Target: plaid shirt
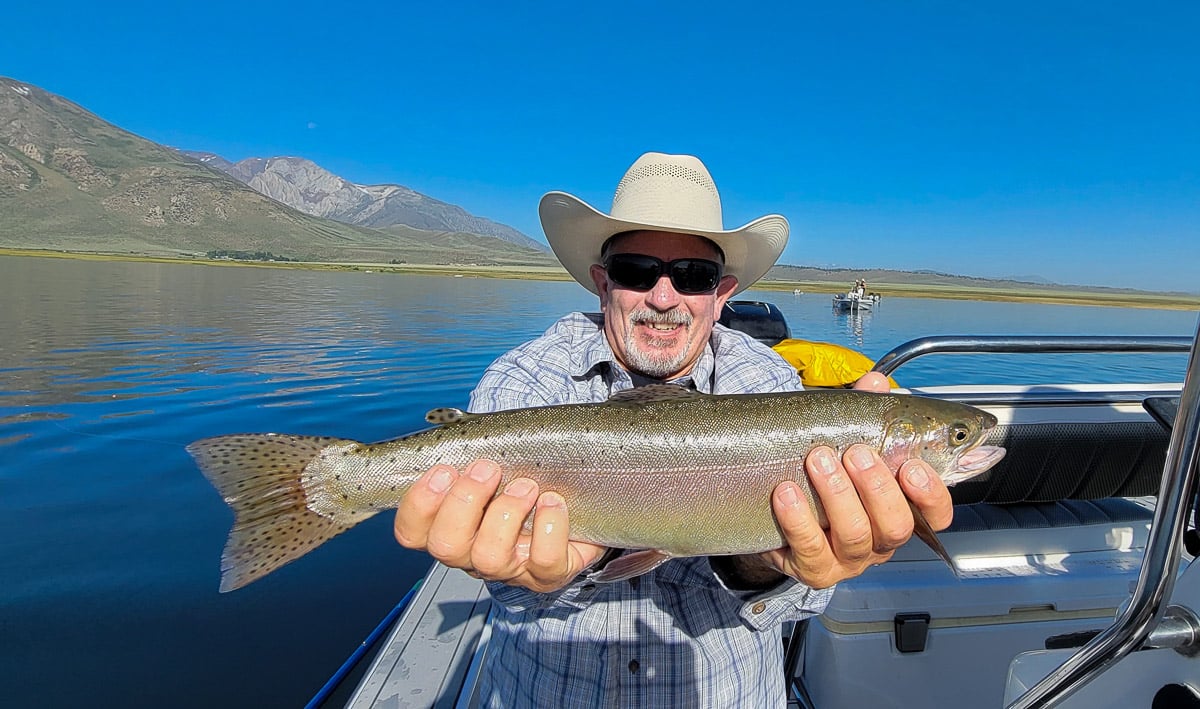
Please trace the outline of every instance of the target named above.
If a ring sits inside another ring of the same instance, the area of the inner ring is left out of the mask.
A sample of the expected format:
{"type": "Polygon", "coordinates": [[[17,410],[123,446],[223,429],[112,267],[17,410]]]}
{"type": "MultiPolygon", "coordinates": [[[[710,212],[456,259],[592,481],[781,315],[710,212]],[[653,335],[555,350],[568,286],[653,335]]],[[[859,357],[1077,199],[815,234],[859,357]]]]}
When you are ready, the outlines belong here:
{"type": "MultiPolygon", "coordinates": [[[[704,557],[673,559],[639,578],[608,584],[591,584],[581,577],[556,593],[542,594],[498,583],[488,584],[494,599],[492,632],[481,680],[485,707],[762,707],[786,705],[780,624],[822,612],[833,590],[813,590],[790,579],[767,591],[737,592],[725,588],[704,557]]],[[[505,354],[489,367],[471,396],[470,411],[487,412],[523,407],[606,401],[613,393],[634,387],[636,382],[615,360],[602,329],[601,315],[574,313],[558,321],[544,335],[505,354]]],[[[797,372],[770,349],[742,333],[717,325],[706,348],[690,374],[677,382],[707,393],[722,394],[800,390],[797,372]]]]}

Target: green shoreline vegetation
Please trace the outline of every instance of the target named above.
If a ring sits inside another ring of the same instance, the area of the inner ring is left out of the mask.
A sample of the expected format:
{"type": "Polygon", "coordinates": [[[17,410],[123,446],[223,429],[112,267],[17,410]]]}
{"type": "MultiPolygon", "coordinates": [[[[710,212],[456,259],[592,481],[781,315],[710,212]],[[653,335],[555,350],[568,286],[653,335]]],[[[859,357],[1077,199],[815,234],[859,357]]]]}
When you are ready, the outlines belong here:
{"type": "MultiPolygon", "coordinates": [[[[87,252],[0,247],[0,256],[65,258],[96,261],[120,261],[188,264],[208,266],[274,268],[346,271],[521,280],[570,281],[570,276],[558,266],[306,262],[302,261],[238,260],[226,258],[87,252]]],[[[1092,290],[1062,286],[1033,286],[1022,288],[878,282],[872,281],[869,289],[884,296],[962,300],[1020,302],[1182,310],[1200,310],[1200,295],[1123,290],[1092,290]]],[[[830,294],[845,292],[847,285],[843,282],[808,280],[800,281],[762,280],[753,287],[759,290],[830,294]]]]}

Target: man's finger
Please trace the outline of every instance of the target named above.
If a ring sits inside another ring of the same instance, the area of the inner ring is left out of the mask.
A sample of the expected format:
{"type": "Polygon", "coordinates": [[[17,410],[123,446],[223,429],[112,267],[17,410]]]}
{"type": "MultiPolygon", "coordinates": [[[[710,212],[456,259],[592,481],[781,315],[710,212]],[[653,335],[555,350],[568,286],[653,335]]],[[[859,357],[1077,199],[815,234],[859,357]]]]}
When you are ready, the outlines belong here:
{"type": "Polygon", "coordinates": [[[394,523],[394,533],[397,540],[401,545],[412,549],[425,550],[427,543],[428,533],[447,493],[459,476],[459,471],[448,465],[437,465],[430,469],[415,482],[398,507],[394,523]]]}
{"type": "Polygon", "coordinates": [[[426,548],[434,558],[453,568],[470,568],[470,550],[488,504],[491,500],[501,479],[499,465],[489,460],[484,459],[471,462],[461,475],[448,490],[429,530],[426,548]]]}
{"type": "Polygon", "coordinates": [[[873,550],[871,522],[851,479],[832,450],[824,445],[811,450],[805,461],[806,467],[813,490],[821,501],[829,524],[829,539],[834,554],[840,561],[861,564],[870,556],[873,550]]]}
{"type": "Polygon", "coordinates": [[[775,489],[772,496],[772,508],[787,546],[785,549],[768,553],[767,558],[774,567],[786,574],[802,581],[814,588],[822,588],[837,582],[831,573],[837,562],[825,532],[811,506],[796,484],[790,481],[781,483],[775,489]]]}
{"type": "Polygon", "coordinates": [[[903,544],[911,537],[913,530],[913,520],[908,502],[894,474],[873,449],[865,445],[854,445],[847,450],[843,460],[846,471],[854,485],[859,499],[868,516],[871,529],[872,550],[877,553],[888,554],[903,544]]]}
{"type": "Polygon", "coordinates": [[[890,383],[885,375],[879,372],[871,371],[861,376],[853,385],[852,389],[863,391],[869,391],[879,393],[886,393],[890,391],[890,383]]]}
{"type": "Polygon", "coordinates": [[[905,494],[922,513],[934,531],[939,531],[949,526],[953,517],[953,504],[950,492],[944,483],[928,464],[923,461],[914,459],[907,461],[901,466],[897,479],[905,494]]]}
{"type": "Polygon", "coordinates": [[[556,588],[562,585],[562,580],[571,576],[571,558],[568,548],[569,523],[565,500],[557,492],[546,492],[539,496],[535,510],[530,542],[529,557],[526,567],[533,581],[547,589],[556,588]]]}
{"type": "Polygon", "coordinates": [[[510,482],[488,507],[475,539],[471,552],[471,564],[483,577],[493,580],[507,580],[516,576],[524,559],[518,548],[525,520],[534,507],[538,490],[536,483],[528,478],[519,478],[510,482]]]}

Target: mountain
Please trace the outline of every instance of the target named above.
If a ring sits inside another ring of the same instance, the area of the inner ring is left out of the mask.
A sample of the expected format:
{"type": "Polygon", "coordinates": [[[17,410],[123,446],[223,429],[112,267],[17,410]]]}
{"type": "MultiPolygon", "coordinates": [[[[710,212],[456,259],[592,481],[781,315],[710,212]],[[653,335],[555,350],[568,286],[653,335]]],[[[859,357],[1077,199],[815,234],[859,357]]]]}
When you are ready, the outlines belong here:
{"type": "Polygon", "coordinates": [[[265,195],[308,214],[355,225],[378,228],[400,225],[426,230],[461,232],[492,236],[529,248],[548,251],[546,246],[511,227],[472,215],[462,208],[424,195],[404,186],[392,184],[364,185],[353,183],[326,170],[309,160],[297,157],[249,158],[234,163],[216,154],[184,150],[184,154],[222,171],[265,195]]]}
{"type": "Polygon", "coordinates": [[[210,251],[266,252],[291,259],[329,261],[553,265],[553,259],[544,252],[491,236],[462,233],[454,228],[426,230],[394,225],[385,230],[344,223],[310,215],[271,199],[221,171],[117,127],[64,98],[24,82],[0,76],[0,247],[181,256],[202,255],[210,251]]]}

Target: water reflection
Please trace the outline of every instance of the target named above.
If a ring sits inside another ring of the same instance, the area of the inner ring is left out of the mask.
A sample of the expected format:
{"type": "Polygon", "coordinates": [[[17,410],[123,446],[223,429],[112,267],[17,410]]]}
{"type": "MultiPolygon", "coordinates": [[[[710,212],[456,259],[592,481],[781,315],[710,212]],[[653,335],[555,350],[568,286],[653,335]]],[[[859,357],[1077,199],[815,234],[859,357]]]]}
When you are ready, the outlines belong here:
{"type": "Polygon", "coordinates": [[[867,325],[870,321],[873,311],[869,309],[841,309],[834,307],[833,312],[834,319],[842,323],[844,328],[846,341],[856,349],[863,350],[864,340],[864,333],[867,325]]]}

